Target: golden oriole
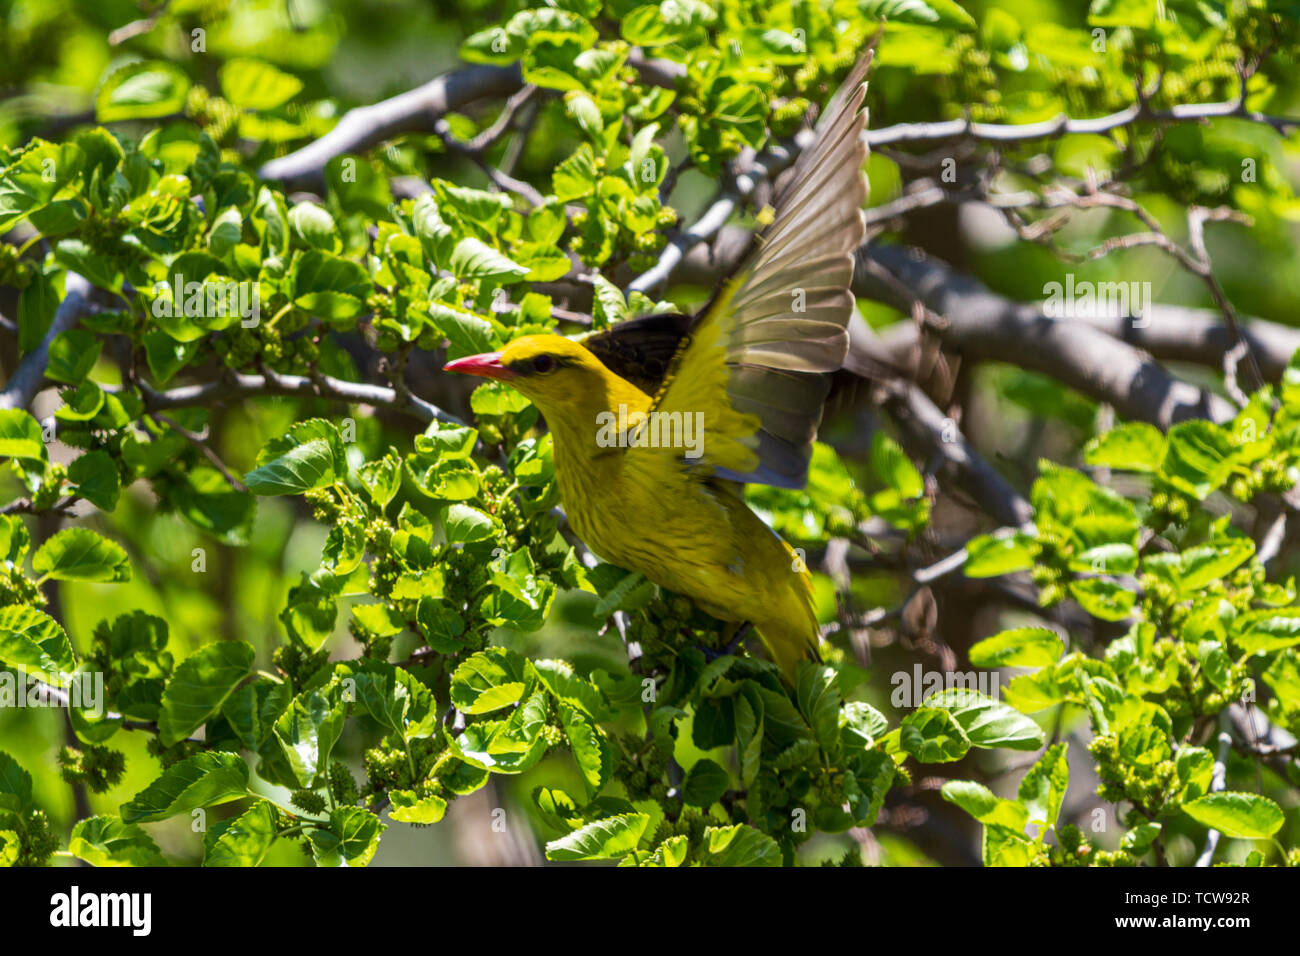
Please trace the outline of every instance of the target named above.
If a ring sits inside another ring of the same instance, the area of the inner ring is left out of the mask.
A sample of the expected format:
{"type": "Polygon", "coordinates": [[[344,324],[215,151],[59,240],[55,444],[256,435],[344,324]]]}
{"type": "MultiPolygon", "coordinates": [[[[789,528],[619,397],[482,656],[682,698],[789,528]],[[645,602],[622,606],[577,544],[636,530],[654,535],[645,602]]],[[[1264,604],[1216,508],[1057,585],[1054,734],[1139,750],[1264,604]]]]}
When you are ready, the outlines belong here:
{"type": "Polygon", "coordinates": [[[799,658],[816,655],[819,638],[809,574],[798,556],[745,505],[741,485],[750,481],[790,488],[803,487],[831,373],[841,368],[848,346],[847,323],[854,305],[852,253],[864,238],[865,82],[870,54],[860,62],[816,126],[814,136],[775,195],[770,224],[757,235],[745,259],[695,317],[655,314],[572,339],[556,335],[530,335],[510,342],[503,350],[450,361],[444,369],[506,381],[536,404],[552,433],[558,485],[573,530],[599,556],[693,600],[708,613],[725,622],[750,623],[787,679],[792,681],[799,658]]]}

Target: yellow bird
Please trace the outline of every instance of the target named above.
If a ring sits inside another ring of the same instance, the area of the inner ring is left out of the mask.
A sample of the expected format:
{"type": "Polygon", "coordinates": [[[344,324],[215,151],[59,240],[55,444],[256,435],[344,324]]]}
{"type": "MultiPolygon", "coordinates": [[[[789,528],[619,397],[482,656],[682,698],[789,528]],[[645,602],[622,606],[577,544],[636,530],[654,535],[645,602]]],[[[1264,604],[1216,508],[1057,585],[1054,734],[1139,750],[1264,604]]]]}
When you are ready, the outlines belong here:
{"type": "Polygon", "coordinates": [[[818,123],[813,138],[775,195],[771,219],[741,264],[695,317],[652,315],[573,339],[555,335],[526,336],[512,341],[502,351],[453,360],[444,369],[506,381],[537,405],[552,434],[559,490],[573,530],[600,557],[691,599],[721,621],[751,625],[788,681],[802,657],[816,657],[819,635],[809,574],[798,556],[744,504],[741,483],[753,481],[788,488],[803,487],[831,373],[841,368],[848,346],[847,323],[854,306],[852,253],[864,238],[865,74],[870,55],[860,62],[818,123]]]}

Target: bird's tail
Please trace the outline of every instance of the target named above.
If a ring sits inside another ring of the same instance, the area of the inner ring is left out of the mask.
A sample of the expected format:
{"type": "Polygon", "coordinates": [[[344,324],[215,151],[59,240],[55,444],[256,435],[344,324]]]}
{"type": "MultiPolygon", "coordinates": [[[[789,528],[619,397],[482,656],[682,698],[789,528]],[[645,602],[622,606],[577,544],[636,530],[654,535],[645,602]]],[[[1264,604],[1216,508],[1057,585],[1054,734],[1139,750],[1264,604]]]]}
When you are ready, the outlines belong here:
{"type": "Polygon", "coordinates": [[[791,585],[772,595],[774,602],[771,615],[755,623],[755,631],[787,682],[794,684],[799,660],[808,659],[820,662],[818,647],[820,632],[815,612],[811,577],[805,569],[795,572],[791,585]]]}
{"type": "Polygon", "coordinates": [[[760,626],[756,626],[755,630],[772,659],[779,667],[784,678],[792,686],[795,682],[799,660],[808,659],[819,662],[821,661],[816,642],[816,629],[810,634],[806,627],[788,627],[785,622],[766,621],[760,626]]]}

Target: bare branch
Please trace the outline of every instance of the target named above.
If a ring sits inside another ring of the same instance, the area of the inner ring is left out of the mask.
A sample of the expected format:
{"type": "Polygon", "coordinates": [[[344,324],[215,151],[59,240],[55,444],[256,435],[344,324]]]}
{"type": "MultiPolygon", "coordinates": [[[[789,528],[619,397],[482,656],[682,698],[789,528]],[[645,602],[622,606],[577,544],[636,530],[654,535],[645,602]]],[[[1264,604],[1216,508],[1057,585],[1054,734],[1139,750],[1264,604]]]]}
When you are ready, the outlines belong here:
{"type": "Polygon", "coordinates": [[[40,344],[21,359],[13,375],[0,393],[0,409],[26,408],[39,390],[44,380],[50,345],[58,335],[73,327],[85,309],[92,288],[89,282],[77,273],[68,272],[65,281],[65,297],[58,307],[50,326],[40,344]]]}
{"type": "MultiPolygon", "coordinates": [[[[523,83],[520,66],[470,65],[448,72],[418,87],[385,100],[348,111],[330,132],[291,154],[266,162],[259,171],[260,178],[284,183],[286,189],[319,189],[323,184],[323,171],[328,160],[342,154],[362,151],[384,140],[405,132],[436,132],[436,122],[446,114],[478,100],[508,97],[518,93],[523,83]]],[[[627,63],[637,70],[643,83],[671,88],[686,71],[683,65],[647,57],[639,50],[633,49],[627,63]]]]}
{"type": "MultiPolygon", "coordinates": [[[[1233,345],[1233,333],[1217,310],[1154,304],[1146,307],[1141,317],[1094,313],[1077,315],[1074,319],[1150,353],[1159,360],[1191,363],[1219,369],[1224,355],[1233,345]]],[[[1292,357],[1300,347],[1300,329],[1256,318],[1248,318],[1241,324],[1241,333],[1259,361],[1262,375],[1266,381],[1278,382],[1292,357]]]]}
{"type": "Polygon", "coordinates": [[[936,122],[903,123],[868,131],[868,144],[873,148],[903,143],[919,143],[962,138],[995,143],[1014,143],[1073,134],[1105,134],[1135,123],[1197,122],[1216,117],[1236,117],[1268,125],[1282,134],[1300,127],[1300,118],[1278,117],[1246,109],[1240,100],[1222,102],[1176,105],[1166,110],[1150,110],[1140,103],[1101,117],[1077,119],[1061,114],[1049,120],[1027,124],[996,124],[975,122],[965,119],[936,122]]]}
{"type": "Polygon", "coordinates": [[[651,292],[665,283],[690,250],[700,243],[709,240],[719,232],[744,199],[753,194],[760,182],[774,178],[779,172],[792,164],[800,148],[797,143],[790,148],[775,144],[759,155],[747,150],[737,160],[733,167],[733,183],[721,192],[719,196],[690,228],[674,236],[661,253],[656,265],[629,283],[628,291],[651,292]]]}
{"type": "MultiPolygon", "coordinates": [[[[895,382],[885,386],[885,406],[893,418],[911,437],[912,446],[939,457],[953,467],[957,474],[958,484],[974,498],[985,511],[1001,523],[1021,527],[1027,526],[1032,522],[1033,510],[1029,502],[973,448],[952,419],[945,416],[916,384],[895,382]]],[[[851,355],[847,368],[853,371],[851,355]]]]}
{"type": "MultiPolygon", "coordinates": [[[[874,247],[859,251],[859,265],[854,276],[854,292],[910,313],[912,304],[894,286],[878,281],[863,264],[868,257],[885,268],[930,309],[947,320],[943,326],[928,330],[948,346],[970,359],[1001,361],[1047,375],[1095,399],[1111,404],[1121,416],[1166,428],[1187,418],[1208,418],[1222,423],[1235,415],[1234,407],[1221,397],[1175,378],[1162,366],[1143,353],[1085,324],[1046,317],[1038,306],[1014,302],[987,289],[974,278],[953,272],[946,265],[920,252],[897,247],[874,247]]],[[[895,364],[908,364],[908,354],[918,341],[915,327],[901,322],[880,339],[889,345],[876,357],[895,364]]]]}
{"type": "MultiPolygon", "coordinates": [[[[235,374],[221,380],[200,384],[181,386],[164,391],[158,391],[138,382],[144,398],[146,411],[154,412],[172,408],[213,405],[231,399],[262,395],[314,396],[390,409],[427,423],[436,421],[463,426],[461,420],[413,394],[399,395],[394,389],[382,386],[349,382],[321,375],[314,379],[295,375],[286,375],[268,371],[266,375],[235,374]]],[[[121,390],[116,386],[103,386],[106,391],[113,392],[121,390]]]]}
{"type": "Polygon", "coordinates": [[[360,151],[398,134],[413,131],[434,132],[436,122],[447,113],[476,100],[509,96],[519,90],[522,80],[519,68],[484,65],[472,65],[444,74],[425,84],[386,100],[349,110],[331,131],[304,147],[286,156],[268,162],[259,169],[260,178],[283,182],[287,188],[318,189],[323,185],[323,170],[329,160],[341,154],[360,151]]]}

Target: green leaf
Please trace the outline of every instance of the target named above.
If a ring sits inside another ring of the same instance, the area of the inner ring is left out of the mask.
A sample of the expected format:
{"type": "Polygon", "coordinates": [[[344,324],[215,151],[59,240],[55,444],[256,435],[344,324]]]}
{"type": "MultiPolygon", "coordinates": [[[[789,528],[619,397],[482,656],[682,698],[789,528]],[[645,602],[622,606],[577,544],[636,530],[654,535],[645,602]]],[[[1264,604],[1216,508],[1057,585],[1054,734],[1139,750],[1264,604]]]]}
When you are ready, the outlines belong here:
{"type": "Polygon", "coordinates": [[[762,700],[755,695],[738,695],[735,699],[735,714],[734,718],[737,752],[740,760],[742,781],[746,787],[752,786],[757,776],[760,766],[764,729],[762,700]]]}
{"type": "Polygon", "coordinates": [[[900,747],[923,763],[935,763],[955,761],[966,755],[970,747],[970,742],[964,730],[949,712],[940,708],[923,706],[904,717],[900,727],[900,747]]]}
{"type": "Polygon", "coordinates": [[[337,197],[340,207],[346,212],[359,212],[376,219],[389,217],[388,208],[393,199],[387,180],[366,160],[352,156],[336,156],[326,164],[325,173],[330,192],[337,197]]]}
{"type": "Polygon", "coordinates": [[[302,82],[297,78],[259,60],[239,58],[226,61],[220,68],[219,77],[222,94],[236,108],[258,110],[270,110],[282,105],[295,96],[302,89],[302,82]]]}
{"type": "Polygon", "coordinates": [[[495,329],[489,321],[467,310],[434,301],[429,307],[429,313],[449,342],[448,358],[457,358],[493,350],[496,344],[495,329]]]}
{"type": "Polygon", "coordinates": [[[696,762],[688,772],[683,787],[683,800],[688,804],[701,807],[708,807],[718,800],[728,788],[730,784],[729,775],[725,769],[712,760],[705,758],[696,762]]]}
{"type": "Polygon", "coordinates": [[[301,493],[331,485],[346,475],[346,457],[338,431],[332,424],[313,421],[299,423],[288,434],[267,444],[258,456],[258,467],[244,475],[244,484],[255,494],[266,496],[301,493]]]}
{"type": "Polygon", "coordinates": [[[1155,426],[1145,423],[1126,423],[1091,439],[1085,449],[1085,460],[1089,465],[1148,473],[1157,471],[1165,452],[1165,437],[1155,426]]]}
{"type": "Polygon", "coordinates": [[[966,545],[967,559],[964,566],[965,576],[972,578],[987,578],[1030,569],[1033,565],[1034,553],[1031,546],[1034,539],[1023,533],[1017,532],[1009,535],[981,535],[971,539],[966,545]]]}
{"type": "Polygon", "coordinates": [[[1132,613],[1137,594],[1115,582],[1100,578],[1087,578],[1069,582],[1069,592],[1085,611],[1101,620],[1118,621],[1128,618],[1132,613]]]}
{"type": "Polygon", "coordinates": [[[1159,835],[1162,829],[1162,824],[1154,822],[1149,822],[1141,824],[1126,832],[1121,841],[1121,848],[1137,856],[1141,856],[1146,853],[1159,835]]]}
{"type": "Polygon", "coordinates": [[[998,798],[991,790],[973,781],[950,780],[941,787],[941,794],[944,799],[958,806],[981,823],[1005,827],[1022,832],[1028,820],[1028,814],[1024,806],[1014,801],[998,798]]]}
{"type": "Polygon", "coordinates": [[[796,693],[799,709],[822,749],[829,753],[835,752],[839,739],[839,720],[842,697],[836,684],[836,671],[829,667],[816,665],[800,660],[797,670],[796,693]]]}
{"type": "Polygon", "coordinates": [[[74,825],[67,851],[75,857],[95,867],[149,867],[166,865],[158,847],[145,830],[136,824],[126,824],[117,816],[92,816],[79,821],[74,825]]]}
{"type": "Polygon", "coordinates": [[[1180,553],[1178,590],[1180,595],[1190,596],[1195,595],[1207,585],[1224,578],[1254,555],[1256,546],[1249,537],[1224,539],[1186,549],[1180,553]]]}
{"type": "Polygon", "coordinates": [[[321,568],[338,577],[347,577],[362,563],[366,549],[365,530],[361,525],[339,525],[331,528],[322,551],[321,568]]]}
{"type": "Polygon", "coordinates": [[[888,722],[884,715],[867,703],[858,701],[846,702],[839,714],[842,741],[846,747],[865,748],[871,747],[875,740],[888,730],[888,722]]]}
{"type": "Polygon", "coordinates": [[[21,669],[31,676],[57,687],[66,687],[67,676],[76,669],[76,659],[70,642],[62,627],[52,618],[36,608],[15,604],[0,609],[0,662],[10,667],[21,669]]]}
{"type": "Polygon", "coordinates": [[[1218,830],[1228,837],[1248,839],[1261,839],[1270,837],[1281,828],[1285,820],[1282,809],[1272,800],[1257,794],[1234,792],[1214,792],[1198,798],[1182,805],[1182,809],[1186,814],[1204,825],[1218,830]]]}
{"type": "Polygon", "coordinates": [[[85,453],[72,461],[68,468],[68,477],[76,494],[104,511],[111,512],[116,506],[121,490],[121,481],[117,465],[111,455],[104,451],[94,450],[85,453]]]}
{"type": "Polygon", "coordinates": [[[288,706],[292,697],[292,687],[287,683],[274,683],[268,680],[259,680],[245,685],[229,695],[221,705],[221,713],[242,744],[251,751],[258,751],[273,731],[275,722],[288,706]]]}
{"type": "Polygon", "coordinates": [[[179,482],[168,486],[170,502],[181,516],[197,528],[228,544],[241,545],[248,543],[256,513],[256,499],[252,496],[232,489],[223,475],[214,468],[200,465],[187,470],[183,484],[179,482]]]}
{"type": "Polygon", "coordinates": [[[276,838],[276,812],[270,801],[260,800],[234,820],[220,822],[209,827],[204,839],[204,855],[202,865],[206,867],[256,867],[261,865],[276,838]]]}
{"type": "Polygon", "coordinates": [[[288,221],[293,234],[306,246],[333,252],[338,246],[337,227],[330,213],[315,203],[304,201],[293,206],[288,213],[288,221]]]}
{"type": "Polygon", "coordinates": [[[127,823],[154,822],[197,809],[227,802],[246,796],[249,773],[247,764],[235,753],[203,752],[171,765],[154,782],[121,807],[121,819],[127,823]]]}
{"type": "Polygon", "coordinates": [[[38,461],[45,461],[47,454],[40,425],[30,413],[21,409],[0,409],[0,456],[38,461]]]}
{"type": "Polygon", "coordinates": [[[17,314],[19,354],[26,354],[40,344],[51,325],[59,303],[59,297],[50,278],[38,273],[20,294],[17,314]]]}
{"type": "Polygon", "coordinates": [[[984,748],[1005,747],[1018,750],[1037,750],[1045,741],[1044,733],[1035,722],[1007,705],[975,691],[959,689],[950,689],[930,696],[923,703],[930,708],[942,708],[952,715],[965,732],[971,745],[984,748]]]}
{"type": "Polygon", "coordinates": [[[369,662],[364,670],[358,670],[353,677],[358,701],[375,720],[407,741],[432,736],[438,733],[437,707],[432,693],[426,685],[409,673],[386,663],[369,662]]]}
{"type": "Polygon", "coordinates": [[[392,805],[389,817],[399,822],[418,824],[431,824],[442,820],[448,805],[446,800],[436,795],[421,797],[414,791],[406,790],[390,790],[389,795],[392,805]]]}
{"type": "Polygon", "coordinates": [[[316,865],[320,867],[363,867],[369,864],[377,850],[380,837],[387,828],[376,815],[360,807],[349,806],[337,808],[331,812],[328,829],[315,828],[308,832],[316,865]]]}
{"type": "Polygon", "coordinates": [[[1276,610],[1251,611],[1239,616],[1233,624],[1236,631],[1234,642],[1243,653],[1250,655],[1300,645],[1300,609],[1290,608],[1281,608],[1276,610]]]}
{"type": "Polygon", "coordinates": [[[1067,759],[1067,743],[1058,743],[1049,748],[1022,779],[1018,792],[1019,801],[1027,809],[1029,822],[1051,827],[1055,826],[1069,782],[1069,771],[1067,759]]]}
{"type": "Polygon", "coordinates": [[[920,474],[898,444],[883,431],[877,430],[874,434],[872,443],[871,462],[872,469],[885,486],[898,492],[903,499],[919,498],[924,492],[924,483],[920,474]]]}
{"type": "Polygon", "coordinates": [[[460,639],[467,629],[465,618],[446,600],[441,598],[425,597],[418,603],[416,620],[421,633],[432,648],[441,653],[457,653],[465,649],[465,645],[460,639]]]}
{"type": "Polygon", "coordinates": [[[600,791],[608,775],[610,762],[606,743],[593,722],[581,711],[566,704],[559,704],[559,711],[561,724],[587,790],[589,797],[593,797],[600,791]]]}
{"type": "Polygon", "coordinates": [[[1205,676],[1214,686],[1221,690],[1226,689],[1230,681],[1231,660],[1221,644],[1217,641],[1201,641],[1198,645],[1198,653],[1205,676]]]}
{"type": "Polygon", "coordinates": [[[653,596],[653,584],[639,573],[626,571],[611,565],[602,564],[591,570],[592,580],[601,596],[593,613],[595,620],[603,621],[618,610],[633,611],[645,605],[653,596]]]}
{"type": "Polygon", "coordinates": [[[558,701],[580,709],[597,722],[609,719],[610,710],[599,688],[589,681],[575,674],[571,665],[561,660],[539,660],[533,662],[533,668],[543,684],[558,701]]]}
{"type": "Polygon", "coordinates": [[[0,515],[0,562],[20,563],[30,547],[30,538],[26,528],[21,518],[15,515],[0,515]]]}
{"type": "Polygon", "coordinates": [[[288,764],[299,784],[306,788],[316,786],[328,767],[330,755],[342,732],[347,706],[343,701],[334,701],[325,691],[317,689],[303,692],[293,699],[288,708],[275,722],[274,733],[288,764]]]}
{"type": "Polygon", "coordinates": [[[597,328],[625,321],[628,317],[628,307],[621,290],[601,274],[596,273],[594,277],[594,324],[597,328]]]}
{"type": "Polygon", "coordinates": [[[645,813],[626,813],[590,822],[577,830],[546,845],[546,859],[554,861],[613,859],[620,858],[636,848],[650,820],[650,816],[645,813]]]}
{"type": "Polygon", "coordinates": [[[528,662],[516,652],[505,648],[493,647],[476,653],[461,663],[452,676],[450,693],[452,704],[466,714],[487,713],[515,703],[524,697],[531,682],[528,662]]]}
{"type": "Polygon", "coordinates": [[[33,571],[44,579],[79,581],[118,582],[131,580],[131,568],[127,554],[119,544],[86,528],[68,528],[55,534],[45,541],[33,557],[33,571]]]}
{"type": "Polygon", "coordinates": [[[575,152],[556,167],[552,174],[552,189],[558,202],[567,202],[590,195],[594,192],[597,179],[595,156],[589,143],[582,143],[575,152]]]}
{"type": "Polygon", "coordinates": [[[466,237],[456,244],[452,252],[448,268],[451,273],[463,281],[473,281],[480,280],[508,284],[526,277],[530,270],[526,267],[512,261],[509,257],[474,237],[466,237]]]}
{"type": "Polygon", "coordinates": [[[71,329],[57,335],[50,346],[46,375],[50,379],[71,384],[80,384],[92,370],[100,355],[102,343],[98,337],[84,329],[71,329]]]}
{"type": "Polygon", "coordinates": [[[1021,667],[1041,667],[1056,663],[1064,653],[1065,647],[1061,637],[1047,628],[1024,627],[1005,631],[980,641],[971,647],[969,653],[971,663],[976,667],[989,668],[1006,666],[1021,667]]]}
{"type": "Polygon", "coordinates": [[[379,508],[385,508],[394,498],[401,485],[401,473],[399,463],[390,457],[376,461],[366,462],[356,472],[363,491],[379,508]]]}
{"type": "Polygon", "coordinates": [[[449,543],[471,543],[490,539],[495,532],[495,526],[491,517],[484,512],[471,506],[456,503],[449,506],[444,519],[444,528],[449,543]]]}
{"type": "Polygon", "coordinates": [[[1236,453],[1231,437],[1226,430],[1207,421],[1196,419],[1174,425],[1168,433],[1166,450],[1160,465],[1160,475],[1176,488],[1198,500],[1203,500],[1223,484],[1231,473],[1236,453]]]}
{"type": "Polygon", "coordinates": [[[373,285],[363,266],[356,262],[318,249],[311,249],[300,256],[292,267],[291,276],[295,304],[305,310],[328,320],[344,320],[354,318],[365,310],[365,300],[373,290],[373,285]]]}
{"type": "Polygon", "coordinates": [[[703,865],[713,867],[777,867],[782,865],[782,854],[779,846],[773,838],[746,824],[739,824],[729,827],[708,827],[704,834],[707,841],[707,854],[702,861],[703,865]]]}
{"type": "Polygon", "coordinates": [[[1214,756],[1204,747],[1184,746],[1179,748],[1175,763],[1176,774],[1181,785],[1179,796],[1185,800],[1194,799],[1208,792],[1213,780],[1214,756]]]}
{"type": "Polygon", "coordinates": [[[242,641],[235,642],[224,641],[204,646],[189,656],[177,666],[164,691],[158,723],[161,740],[168,747],[185,738],[219,712],[226,699],[242,679],[250,673],[255,654],[252,645],[242,641]]]}
{"type": "MultiPolygon", "coordinates": [[[[574,34],[539,34],[530,43],[524,57],[522,74],[525,82],[542,88],[569,91],[581,91],[584,85],[575,62],[577,58],[589,48],[574,34]]],[[[599,111],[595,109],[595,118],[599,121],[599,111]]]]}
{"type": "Polygon", "coordinates": [[[639,865],[643,867],[679,867],[685,862],[689,851],[689,838],[685,835],[677,835],[666,838],[651,852],[650,856],[642,861],[639,865]]]}
{"type": "Polygon", "coordinates": [[[1287,650],[1283,653],[1278,654],[1263,675],[1263,680],[1272,689],[1274,694],[1290,708],[1300,705],[1300,657],[1292,650],[1287,650]]]}
{"type": "Polygon", "coordinates": [[[32,781],[30,775],[14,758],[4,751],[0,751],[0,809],[18,812],[26,809],[31,805],[32,791],[32,781]]]}
{"type": "Polygon", "coordinates": [[[128,64],[114,71],[104,82],[95,97],[96,115],[98,122],[105,123],[124,120],[154,119],[182,112],[191,81],[178,65],[162,61],[147,61],[128,64]]]}
{"type": "Polygon", "coordinates": [[[961,6],[951,0],[858,0],[857,7],[858,14],[868,20],[884,19],[895,23],[952,27],[964,30],[974,29],[977,23],[961,6]]]}
{"type": "Polygon", "coordinates": [[[647,47],[655,47],[681,39],[692,30],[709,25],[716,20],[716,14],[710,6],[700,0],[664,0],[660,3],[637,7],[621,18],[620,25],[623,38],[632,44],[647,47]]]}

